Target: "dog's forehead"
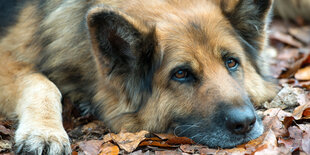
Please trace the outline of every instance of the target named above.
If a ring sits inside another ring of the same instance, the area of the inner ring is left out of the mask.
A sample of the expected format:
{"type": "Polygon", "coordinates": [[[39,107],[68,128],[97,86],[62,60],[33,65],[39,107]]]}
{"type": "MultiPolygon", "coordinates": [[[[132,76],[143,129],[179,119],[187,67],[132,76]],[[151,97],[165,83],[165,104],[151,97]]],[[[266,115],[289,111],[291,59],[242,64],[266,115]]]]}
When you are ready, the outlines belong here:
{"type": "Polygon", "coordinates": [[[238,39],[235,31],[228,20],[224,16],[218,8],[213,10],[200,12],[190,12],[181,16],[173,15],[173,18],[170,22],[169,20],[163,21],[158,24],[157,31],[158,41],[161,47],[161,51],[167,60],[167,62],[171,62],[172,59],[174,63],[181,63],[188,62],[195,63],[195,61],[201,61],[196,63],[207,65],[208,61],[214,63],[213,59],[221,60],[222,56],[222,51],[234,53],[240,57],[244,57],[243,49],[238,39]]]}

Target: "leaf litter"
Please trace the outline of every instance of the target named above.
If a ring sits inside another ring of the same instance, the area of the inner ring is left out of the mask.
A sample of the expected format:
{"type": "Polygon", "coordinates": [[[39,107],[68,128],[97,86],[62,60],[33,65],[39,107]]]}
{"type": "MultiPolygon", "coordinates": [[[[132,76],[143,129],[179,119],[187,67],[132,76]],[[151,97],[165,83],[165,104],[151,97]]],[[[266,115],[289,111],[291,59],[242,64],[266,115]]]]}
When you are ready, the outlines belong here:
{"type": "MultiPolygon", "coordinates": [[[[118,134],[112,133],[108,130],[102,122],[89,115],[81,116],[78,111],[69,100],[65,99],[64,114],[64,126],[70,137],[72,142],[72,154],[76,155],[111,154],[155,154],[159,155],[172,154],[247,154],[251,155],[282,154],[310,154],[310,90],[310,25],[303,25],[286,24],[280,20],[275,20],[271,26],[270,41],[271,46],[267,49],[265,54],[269,56],[272,76],[278,79],[281,89],[278,94],[272,101],[264,103],[262,108],[258,109],[258,113],[262,118],[265,129],[264,134],[258,138],[231,149],[213,149],[206,146],[196,144],[191,139],[167,134],[151,133],[144,131],[133,133],[122,131],[118,134]]],[[[13,140],[15,128],[14,122],[0,118],[0,154],[12,154],[13,140]]]]}

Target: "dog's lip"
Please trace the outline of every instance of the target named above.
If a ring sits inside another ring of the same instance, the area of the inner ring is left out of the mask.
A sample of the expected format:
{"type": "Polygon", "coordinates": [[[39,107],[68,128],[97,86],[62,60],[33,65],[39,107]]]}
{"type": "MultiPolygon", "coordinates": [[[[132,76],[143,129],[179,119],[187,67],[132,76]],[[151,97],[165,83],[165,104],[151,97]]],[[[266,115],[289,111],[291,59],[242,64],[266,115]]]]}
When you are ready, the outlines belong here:
{"type": "Polygon", "coordinates": [[[223,129],[222,133],[216,134],[212,133],[212,131],[209,131],[205,129],[201,130],[203,127],[200,128],[199,131],[205,131],[205,133],[201,132],[195,133],[191,133],[187,135],[185,133],[179,136],[191,138],[194,141],[199,144],[205,145],[211,148],[219,148],[217,147],[224,148],[232,148],[237,146],[238,145],[244,144],[248,142],[261,136],[264,132],[264,127],[260,118],[258,116],[254,127],[249,133],[241,135],[235,134],[226,129],[223,129]],[[197,134],[201,134],[203,135],[193,138],[189,137],[197,134]],[[201,140],[205,135],[207,138],[207,134],[208,136],[207,140],[201,140]],[[210,139],[215,139],[212,142],[208,141],[210,139]],[[226,135],[231,135],[229,136],[226,135]],[[227,137],[225,138],[222,137],[227,137]]]}

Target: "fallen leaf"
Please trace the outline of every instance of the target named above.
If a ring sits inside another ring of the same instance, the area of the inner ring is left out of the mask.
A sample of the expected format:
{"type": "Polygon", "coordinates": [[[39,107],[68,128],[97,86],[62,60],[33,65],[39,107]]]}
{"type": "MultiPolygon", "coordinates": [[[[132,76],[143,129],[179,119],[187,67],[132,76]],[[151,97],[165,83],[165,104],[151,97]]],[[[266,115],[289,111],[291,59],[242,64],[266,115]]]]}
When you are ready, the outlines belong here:
{"type": "Polygon", "coordinates": [[[253,140],[252,140],[245,144],[238,146],[236,147],[241,148],[243,148],[244,147],[247,151],[248,152],[250,153],[255,151],[256,150],[258,145],[259,145],[263,142],[265,138],[268,133],[266,132],[259,137],[253,140]]]}
{"type": "Polygon", "coordinates": [[[185,137],[174,137],[169,139],[165,142],[168,144],[173,145],[188,144],[195,144],[195,143],[192,139],[185,137]]]}
{"type": "Polygon", "coordinates": [[[0,125],[0,136],[1,134],[4,135],[11,135],[12,133],[13,132],[5,127],[6,126],[0,125]]]}
{"type": "Polygon", "coordinates": [[[310,26],[305,26],[303,27],[298,27],[290,28],[288,29],[289,33],[299,40],[306,44],[310,44],[310,26]]]}
{"type": "Polygon", "coordinates": [[[294,77],[298,80],[310,80],[310,66],[307,66],[307,67],[300,69],[296,72],[294,77]]]}
{"type": "Polygon", "coordinates": [[[277,58],[278,60],[289,61],[295,61],[299,59],[300,57],[300,51],[298,49],[294,48],[285,48],[278,54],[277,58]]]}
{"type": "Polygon", "coordinates": [[[263,106],[268,109],[273,108],[280,108],[282,109],[293,108],[301,104],[298,102],[302,102],[301,99],[300,94],[304,94],[304,92],[302,89],[298,88],[294,88],[290,86],[286,85],[284,85],[284,88],[282,88],[275,98],[269,103],[267,102],[264,103],[263,106]]]}
{"type": "Polygon", "coordinates": [[[100,150],[100,146],[102,145],[103,141],[101,140],[91,140],[87,141],[83,141],[79,143],[79,147],[85,155],[93,155],[98,154],[100,150]]]}
{"type": "Polygon", "coordinates": [[[301,67],[304,63],[304,61],[306,61],[309,55],[309,53],[303,53],[300,59],[299,59],[294,63],[291,65],[285,70],[283,70],[283,71],[278,78],[289,78],[295,74],[301,67]]]}
{"type": "Polygon", "coordinates": [[[295,120],[298,120],[302,118],[303,114],[306,109],[310,108],[310,103],[306,104],[296,107],[293,112],[293,116],[295,120]]]}
{"type": "Polygon", "coordinates": [[[256,155],[267,155],[282,154],[286,154],[290,151],[285,148],[282,148],[278,147],[277,139],[273,131],[272,130],[268,130],[265,134],[266,134],[262,143],[256,147],[256,149],[253,153],[256,155]]]}
{"type": "Polygon", "coordinates": [[[172,134],[154,134],[163,140],[167,140],[167,144],[173,145],[188,144],[195,144],[195,143],[192,139],[185,137],[178,137],[172,134]]]}
{"type": "Polygon", "coordinates": [[[72,151],[71,155],[78,155],[78,152],[74,151],[72,151]]]}
{"type": "Polygon", "coordinates": [[[306,108],[303,112],[302,116],[305,117],[310,117],[310,108],[306,108]]]}
{"type": "Polygon", "coordinates": [[[309,91],[310,89],[310,81],[299,81],[295,82],[292,86],[297,87],[304,88],[309,91]]]}
{"type": "Polygon", "coordinates": [[[301,124],[298,126],[303,132],[303,134],[301,147],[304,152],[308,154],[310,154],[310,124],[301,124]]]}
{"type": "Polygon", "coordinates": [[[222,151],[225,151],[225,155],[226,154],[234,155],[247,154],[247,150],[244,148],[234,148],[230,149],[226,149],[222,151]]]}
{"type": "Polygon", "coordinates": [[[93,121],[87,124],[82,127],[82,132],[89,132],[89,131],[97,129],[103,127],[101,126],[105,126],[104,125],[102,121],[94,120],[96,121],[93,121]]]}
{"type": "Polygon", "coordinates": [[[292,147],[295,148],[301,148],[302,141],[303,135],[303,131],[296,126],[291,126],[293,127],[289,127],[288,129],[290,137],[294,140],[293,141],[292,147]]]}
{"type": "Polygon", "coordinates": [[[177,151],[155,151],[155,155],[182,155],[182,153],[177,151]]]}
{"type": "Polygon", "coordinates": [[[286,148],[290,150],[291,154],[292,153],[298,149],[298,147],[294,146],[294,139],[290,138],[284,139],[280,137],[278,140],[279,145],[280,144],[283,144],[286,148]]]}
{"type": "Polygon", "coordinates": [[[116,143],[117,143],[120,148],[125,150],[127,152],[131,152],[135,150],[138,147],[139,143],[145,139],[145,135],[149,133],[148,131],[144,131],[145,130],[136,133],[132,133],[124,132],[122,131],[118,134],[111,133],[112,140],[116,143]]]}
{"type": "Polygon", "coordinates": [[[175,146],[168,144],[164,141],[142,141],[139,145],[139,147],[146,146],[150,146],[163,147],[167,147],[169,148],[174,147],[178,147],[176,146],[175,146]]]}
{"type": "Polygon", "coordinates": [[[12,143],[10,141],[6,140],[0,140],[0,153],[3,152],[8,151],[12,149],[12,143]]]}
{"type": "Polygon", "coordinates": [[[162,139],[163,140],[167,140],[171,138],[174,138],[176,136],[172,134],[155,133],[153,134],[155,135],[162,139]]]}
{"type": "Polygon", "coordinates": [[[130,153],[130,155],[152,155],[155,153],[148,150],[146,151],[145,152],[141,150],[137,150],[137,151],[130,153]]]}
{"type": "Polygon", "coordinates": [[[103,139],[103,143],[105,143],[113,141],[111,134],[112,133],[109,133],[105,135],[103,139]]]}
{"type": "Polygon", "coordinates": [[[101,146],[101,147],[99,155],[108,155],[106,154],[111,155],[117,155],[119,154],[119,150],[118,146],[115,145],[109,142],[104,144],[101,146]]]}
{"type": "Polygon", "coordinates": [[[287,34],[281,32],[275,31],[277,32],[273,32],[269,35],[270,39],[272,39],[280,41],[286,44],[290,45],[294,47],[300,48],[302,47],[302,43],[301,43],[295,39],[291,36],[287,34]]]}
{"type": "Polygon", "coordinates": [[[188,153],[194,154],[196,152],[198,152],[196,151],[200,149],[195,146],[186,144],[187,145],[181,145],[180,148],[183,152],[188,153]]]}

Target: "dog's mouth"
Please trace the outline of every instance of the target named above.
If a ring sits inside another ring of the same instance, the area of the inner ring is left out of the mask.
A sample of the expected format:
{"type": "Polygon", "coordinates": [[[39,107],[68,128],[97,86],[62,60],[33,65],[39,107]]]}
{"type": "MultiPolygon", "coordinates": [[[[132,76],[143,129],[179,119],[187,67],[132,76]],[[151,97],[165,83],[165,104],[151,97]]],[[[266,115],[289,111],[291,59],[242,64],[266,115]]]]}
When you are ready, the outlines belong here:
{"type": "Polygon", "coordinates": [[[205,145],[211,148],[231,148],[236,146],[237,145],[243,144],[249,141],[257,138],[262,135],[264,131],[264,127],[260,118],[256,116],[256,120],[251,129],[246,132],[240,133],[233,132],[225,126],[225,121],[216,121],[218,122],[201,120],[200,121],[196,121],[196,123],[188,123],[190,122],[180,125],[176,126],[173,131],[176,136],[185,137],[191,138],[194,141],[199,144],[205,145]]]}

